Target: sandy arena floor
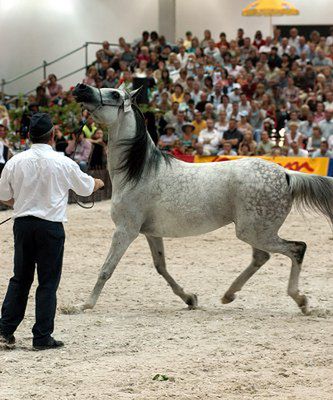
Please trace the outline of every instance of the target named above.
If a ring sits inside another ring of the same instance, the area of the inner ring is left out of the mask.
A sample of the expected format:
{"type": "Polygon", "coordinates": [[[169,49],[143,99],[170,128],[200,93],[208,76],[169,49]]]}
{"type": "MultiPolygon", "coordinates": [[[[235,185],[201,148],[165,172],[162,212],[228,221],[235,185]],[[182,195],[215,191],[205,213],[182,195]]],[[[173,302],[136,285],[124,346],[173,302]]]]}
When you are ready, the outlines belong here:
{"type": "MultiPolygon", "coordinates": [[[[175,399],[179,400],[234,399],[328,400],[333,398],[333,278],[332,235],[328,223],[321,217],[311,216],[306,219],[293,212],[284,226],[282,236],[308,242],[308,249],[301,278],[301,288],[309,297],[313,312],[309,317],[303,316],[286,293],[290,261],[277,254],[249,281],[233,304],[225,305],[220,304],[220,298],[233,280],[250,261],[250,247],[235,238],[233,225],[201,237],[165,240],[166,251],[169,270],[185,289],[198,295],[200,308],[189,312],[180,299],[173,294],[163,279],[155,272],[145,238],[140,236],[131,246],[108,283],[95,309],[79,315],[57,315],[55,337],[66,341],[66,348],[57,351],[35,352],[31,350],[31,329],[34,319],[34,301],[32,292],[25,320],[17,332],[17,349],[0,353],[0,400],[72,400],[137,399],[144,400],[175,399]],[[155,374],[167,375],[169,381],[153,381],[155,374]]],[[[114,226],[109,216],[109,202],[96,204],[94,210],[83,210],[74,205],[69,207],[69,222],[66,227],[67,237],[63,276],[58,298],[60,307],[83,301],[94,284],[99,269],[107,253],[114,226]]],[[[0,228],[0,297],[2,301],[12,268],[13,245],[12,240],[12,221],[0,228]]],[[[9,216],[11,212],[1,212],[0,220],[9,216]]]]}

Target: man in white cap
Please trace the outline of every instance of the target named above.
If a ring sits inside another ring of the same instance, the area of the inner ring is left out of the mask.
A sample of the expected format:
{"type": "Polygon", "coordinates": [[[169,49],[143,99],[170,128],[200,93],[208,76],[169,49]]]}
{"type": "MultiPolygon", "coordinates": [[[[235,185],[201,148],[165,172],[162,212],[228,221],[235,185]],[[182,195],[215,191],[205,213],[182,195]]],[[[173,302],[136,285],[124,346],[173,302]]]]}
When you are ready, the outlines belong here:
{"type": "Polygon", "coordinates": [[[66,220],[66,209],[69,188],[81,196],[88,196],[105,185],[102,181],[91,177],[81,171],[77,163],[52,149],[54,138],[53,126],[49,114],[37,112],[31,117],[30,128],[31,149],[16,155],[8,161],[4,168],[0,181],[0,201],[13,206],[15,255],[14,256],[14,275],[10,280],[7,292],[2,306],[0,324],[0,347],[11,348],[15,345],[14,333],[24,317],[29,293],[34,277],[36,266],[39,284],[36,293],[36,321],[33,327],[33,347],[39,350],[59,348],[63,346],[63,342],[55,340],[52,336],[56,309],[56,293],[61,275],[65,238],[65,234],[62,222],[66,220]]]}

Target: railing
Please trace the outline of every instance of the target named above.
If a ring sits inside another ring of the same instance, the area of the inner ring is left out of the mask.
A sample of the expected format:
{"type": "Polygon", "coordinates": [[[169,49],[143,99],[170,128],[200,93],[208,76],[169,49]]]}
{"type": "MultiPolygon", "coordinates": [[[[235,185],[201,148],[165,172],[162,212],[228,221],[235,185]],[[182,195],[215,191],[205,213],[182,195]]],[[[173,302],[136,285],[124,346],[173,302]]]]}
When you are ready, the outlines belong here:
{"type": "MultiPolygon", "coordinates": [[[[13,78],[7,80],[3,79],[1,81],[1,99],[4,103],[5,93],[6,87],[12,83],[22,79],[26,77],[39,70],[43,70],[43,79],[45,80],[47,76],[47,67],[56,63],[84,49],[84,61],[83,66],[60,77],[57,81],[60,81],[83,70],[87,69],[89,64],[88,55],[89,57],[88,49],[90,45],[102,45],[102,42],[85,42],[83,45],[56,59],[52,61],[48,62],[44,60],[42,64],[20,75],[13,78]]],[[[10,103],[15,101],[19,98],[16,95],[5,103],[10,103]]],[[[23,96],[26,96],[35,91],[36,87],[24,93],[23,96]]],[[[111,43],[110,45],[113,47],[119,47],[119,45],[111,43]]]]}

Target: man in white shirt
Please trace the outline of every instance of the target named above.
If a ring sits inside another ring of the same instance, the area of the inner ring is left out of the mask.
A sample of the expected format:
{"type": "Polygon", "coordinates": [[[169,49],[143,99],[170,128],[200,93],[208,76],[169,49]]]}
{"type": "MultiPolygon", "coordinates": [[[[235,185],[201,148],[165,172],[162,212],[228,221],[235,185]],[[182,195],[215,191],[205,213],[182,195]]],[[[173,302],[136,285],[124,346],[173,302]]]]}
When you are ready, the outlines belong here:
{"type": "Polygon", "coordinates": [[[309,156],[308,151],[301,148],[299,146],[297,142],[293,142],[290,144],[290,148],[288,152],[288,156],[291,157],[307,157],[309,156]]]}
{"type": "Polygon", "coordinates": [[[322,136],[327,140],[332,134],[333,136],[333,119],[332,121],[333,111],[330,109],[326,109],[325,112],[325,119],[319,122],[319,126],[322,132],[322,136]]]}
{"type": "Polygon", "coordinates": [[[199,154],[206,155],[216,155],[218,151],[219,143],[219,134],[218,130],[214,128],[214,121],[211,119],[207,119],[207,127],[200,132],[199,134],[198,141],[198,150],[199,154]]]}
{"type": "Polygon", "coordinates": [[[66,221],[66,209],[69,188],[79,195],[87,196],[105,185],[101,180],[94,179],[81,171],[77,163],[61,154],[54,151],[51,146],[54,142],[54,134],[52,122],[48,114],[44,113],[36,113],[31,117],[30,128],[30,138],[33,143],[31,149],[16,155],[7,162],[0,179],[0,201],[14,207],[14,241],[15,245],[14,268],[14,275],[10,280],[7,292],[2,306],[0,324],[0,346],[8,348],[14,347],[15,343],[14,333],[24,317],[30,288],[34,278],[35,269],[36,265],[39,285],[36,292],[36,321],[32,330],[33,334],[33,348],[40,350],[57,348],[63,346],[63,342],[55,340],[52,336],[56,309],[56,292],[60,281],[64,248],[65,234],[62,222],[66,221]]]}

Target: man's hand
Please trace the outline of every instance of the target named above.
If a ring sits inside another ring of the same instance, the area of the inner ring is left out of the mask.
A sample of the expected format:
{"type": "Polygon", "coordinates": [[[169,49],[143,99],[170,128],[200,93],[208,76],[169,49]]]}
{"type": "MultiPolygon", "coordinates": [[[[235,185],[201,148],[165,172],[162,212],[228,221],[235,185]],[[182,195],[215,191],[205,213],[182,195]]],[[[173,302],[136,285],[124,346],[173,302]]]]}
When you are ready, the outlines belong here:
{"type": "Polygon", "coordinates": [[[95,193],[98,190],[103,188],[104,186],[104,182],[100,179],[94,179],[95,183],[94,190],[95,193]]]}
{"type": "Polygon", "coordinates": [[[10,199],[9,201],[4,201],[0,200],[0,202],[12,208],[14,205],[14,199],[10,199]]]}

